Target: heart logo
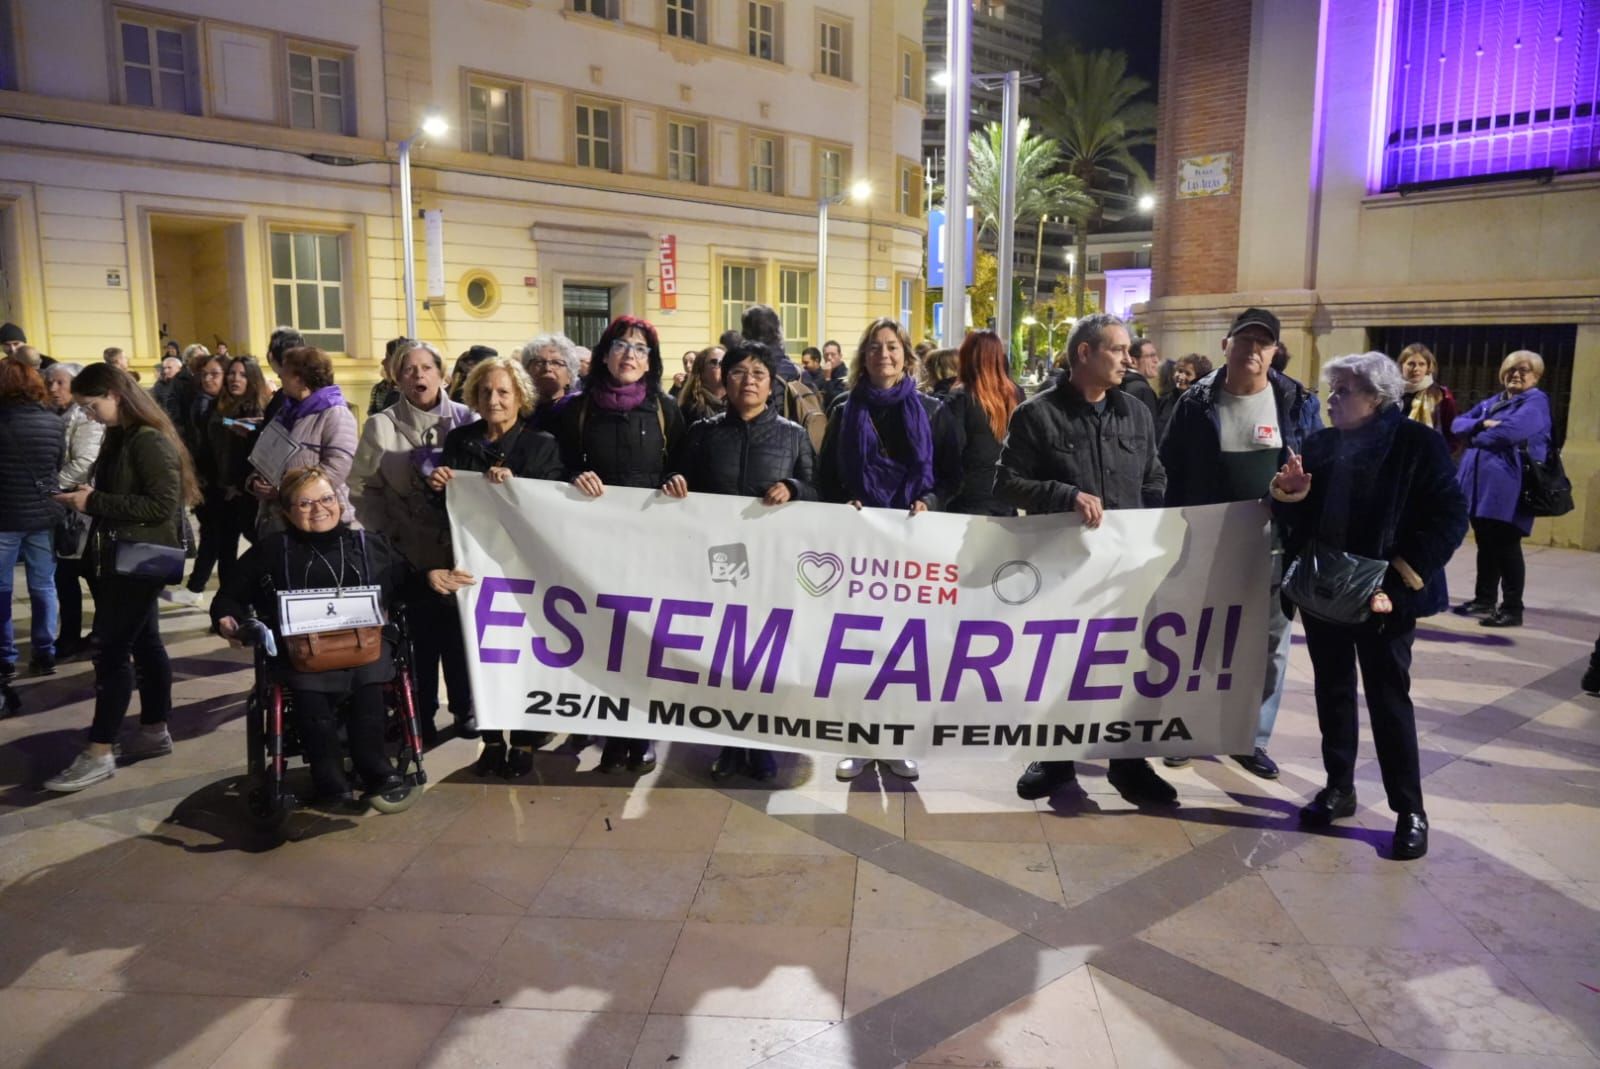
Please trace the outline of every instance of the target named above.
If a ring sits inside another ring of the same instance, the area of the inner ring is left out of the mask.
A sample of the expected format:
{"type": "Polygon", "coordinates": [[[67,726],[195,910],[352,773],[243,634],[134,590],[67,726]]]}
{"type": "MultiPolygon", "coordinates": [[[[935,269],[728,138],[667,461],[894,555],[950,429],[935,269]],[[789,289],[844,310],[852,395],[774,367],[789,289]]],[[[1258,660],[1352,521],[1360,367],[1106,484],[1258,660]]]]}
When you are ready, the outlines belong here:
{"type": "Polygon", "coordinates": [[[815,597],[823,596],[836,586],[844,574],[844,563],[837,554],[806,551],[799,556],[796,569],[798,582],[806,592],[815,597]]]}

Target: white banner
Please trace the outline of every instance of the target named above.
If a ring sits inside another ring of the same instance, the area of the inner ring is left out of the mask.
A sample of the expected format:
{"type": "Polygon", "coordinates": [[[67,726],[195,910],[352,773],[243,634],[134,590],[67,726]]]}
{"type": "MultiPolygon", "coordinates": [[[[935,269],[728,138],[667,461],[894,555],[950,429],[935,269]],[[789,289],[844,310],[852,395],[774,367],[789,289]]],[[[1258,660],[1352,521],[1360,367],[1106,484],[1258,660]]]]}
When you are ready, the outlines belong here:
{"type": "Polygon", "coordinates": [[[478,719],[482,727],[641,737],[881,757],[954,756],[1029,759],[1249,752],[1265,670],[1269,554],[1268,515],[1260,504],[1110,512],[1093,532],[1068,515],[997,519],[797,503],[768,508],[755,500],[695,493],[680,501],[655,492],[612,487],[595,500],[562,483],[516,479],[499,486],[471,477],[450,482],[448,500],[457,563],[479,581],[458,596],[478,719]]]}

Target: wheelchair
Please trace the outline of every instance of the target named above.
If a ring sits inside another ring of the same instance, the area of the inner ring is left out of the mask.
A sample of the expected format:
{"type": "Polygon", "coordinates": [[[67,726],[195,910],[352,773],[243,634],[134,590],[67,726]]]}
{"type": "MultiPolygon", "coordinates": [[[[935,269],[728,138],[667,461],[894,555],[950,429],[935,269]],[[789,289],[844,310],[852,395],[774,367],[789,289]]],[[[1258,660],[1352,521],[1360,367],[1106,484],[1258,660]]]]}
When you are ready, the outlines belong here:
{"type": "MultiPolygon", "coordinates": [[[[246,709],[247,761],[246,808],[253,823],[263,831],[282,832],[299,802],[288,782],[289,760],[304,753],[291,717],[292,696],[287,688],[273,678],[268,659],[277,655],[277,636],[262,621],[252,619],[241,624],[236,638],[254,651],[254,679],[246,709]]],[[[368,804],[380,813],[391,814],[407,811],[416,801],[428,779],[421,760],[423,748],[415,705],[411,650],[403,612],[397,609],[391,618],[399,633],[395,646],[395,676],[384,687],[388,716],[384,735],[397,747],[394,762],[402,781],[400,788],[367,797],[368,804]]]]}

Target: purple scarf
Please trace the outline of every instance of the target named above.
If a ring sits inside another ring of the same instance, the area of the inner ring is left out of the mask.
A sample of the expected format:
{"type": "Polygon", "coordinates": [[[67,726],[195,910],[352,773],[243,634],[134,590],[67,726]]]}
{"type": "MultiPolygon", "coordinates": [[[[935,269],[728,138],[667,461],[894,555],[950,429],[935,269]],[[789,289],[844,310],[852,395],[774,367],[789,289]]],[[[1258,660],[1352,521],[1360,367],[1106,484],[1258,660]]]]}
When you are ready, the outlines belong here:
{"type": "Polygon", "coordinates": [[[932,427],[912,378],[907,374],[896,386],[882,390],[873,388],[865,378],[853,390],[847,402],[840,440],[840,474],[853,499],[872,507],[908,508],[932,490],[934,484],[932,427]],[[880,439],[872,416],[898,405],[913,456],[910,464],[904,464],[888,455],[880,439]]]}
{"type": "Polygon", "coordinates": [[[642,379],[627,385],[619,385],[608,379],[598,380],[588,390],[586,394],[598,408],[606,411],[619,412],[628,412],[640,406],[647,396],[647,383],[642,379]]]}
{"type": "Polygon", "coordinates": [[[336,407],[344,406],[346,402],[338,386],[331,385],[315,391],[300,401],[288,400],[278,415],[286,430],[292,430],[299,419],[336,407]]]}

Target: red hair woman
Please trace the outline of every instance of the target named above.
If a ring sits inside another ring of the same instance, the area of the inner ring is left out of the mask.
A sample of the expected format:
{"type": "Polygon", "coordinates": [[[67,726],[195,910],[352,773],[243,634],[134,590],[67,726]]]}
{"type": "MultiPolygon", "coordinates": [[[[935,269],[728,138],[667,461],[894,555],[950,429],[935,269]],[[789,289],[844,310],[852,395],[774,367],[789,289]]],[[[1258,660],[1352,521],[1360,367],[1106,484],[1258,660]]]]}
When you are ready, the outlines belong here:
{"type": "Polygon", "coordinates": [[[1010,378],[1004,342],[992,330],[970,333],[957,352],[957,381],[948,394],[947,407],[960,444],[962,478],[959,492],[947,507],[949,512],[993,516],[1016,515],[1016,510],[999,499],[994,492],[997,464],[1010,415],[1022,399],[1020,389],[1010,378]]]}

